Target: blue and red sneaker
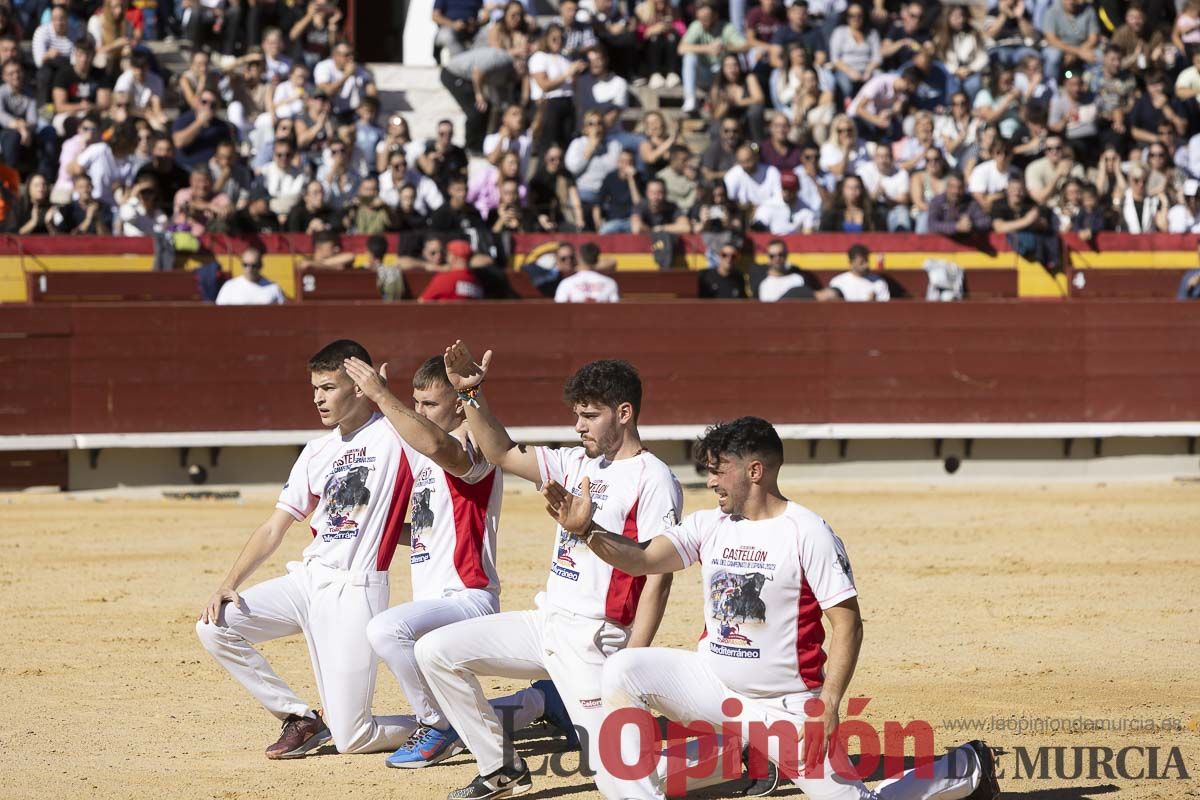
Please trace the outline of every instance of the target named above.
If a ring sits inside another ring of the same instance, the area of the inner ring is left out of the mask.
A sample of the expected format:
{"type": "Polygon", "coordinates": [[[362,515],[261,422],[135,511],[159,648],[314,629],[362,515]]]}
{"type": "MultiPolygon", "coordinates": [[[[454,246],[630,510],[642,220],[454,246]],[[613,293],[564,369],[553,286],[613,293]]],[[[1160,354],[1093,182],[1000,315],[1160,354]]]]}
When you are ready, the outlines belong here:
{"type": "Polygon", "coordinates": [[[386,766],[396,768],[421,768],[435,764],[462,752],[465,748],[458,735],[452,728],[442,731],[423,724],[412,734],[407,742],[386,759],[386,766]]]}

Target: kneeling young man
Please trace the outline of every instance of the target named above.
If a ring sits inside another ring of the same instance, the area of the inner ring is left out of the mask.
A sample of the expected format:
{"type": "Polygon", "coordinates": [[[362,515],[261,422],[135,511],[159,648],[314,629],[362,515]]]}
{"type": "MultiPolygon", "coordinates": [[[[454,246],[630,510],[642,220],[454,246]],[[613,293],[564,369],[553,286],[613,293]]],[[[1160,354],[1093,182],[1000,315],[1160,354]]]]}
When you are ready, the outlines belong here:
{"type": "Polygon", "coordinates": [[[298,457],[271,516],[253,533],[223,583],[200,614],[195,630],[206,650],[268,710],[284,723],[282,734],[265,752],[272,759],[300,757],[331,740],[341,753],[393,751],[406,742],[417,726],[411,717],[374,717],[371,712],[377,660],[366,635],[369,621],[389,606],[388,566],[403,533],[405,513],[413,482],[407,445],[345,370],[345,361],[353,358],[370,365],[369,353],[356,342],[341,339],[327,346],[309,360],[314,404],[329,433],[310,442],[298,457]],[[324,714],[318,714],[278,676],[253,645],[298,633],[305,635],[324,714]],[[290,526],[311,516],[312,541],[299,561],[288,563],[288,574],[255,585],[239,595],[238,588],[279,547],[290,526]]]}
{"type": "MultiPolygon", "coordinates": [[[[607,779],[599,762],[599,732],[603,717],[600,681],[605,660],[627,646],[648,646],[657,630],[669,590],[670,576],[633,577],[605,563],[558,530],[545,592],[536,597],[537,610],[509,612],[467,621],[434,631],[416,643],[417,659],[442,708],[478,762],[480,774],[470,785],[450,793],[451,800],[477,800],[521,794],[532,786],[529,770],[516,752],[479,683],[478,675],[553,680],[572,723],[584,731],[590,765],[597,770],[596,781],[603,785],[607,779]]],[[[583,476],[590,476],[599,517],[633,542],[646,541],[679,518],[683,492],[669,468],[643,447],[636,427],[643,389],[637,372],[625,361],[597,361],[584,366],[565,383],[564,398],[575,413],[582,446],[562,449],[517,446],[491,413],[480,389],[490,360],[490,351],[477,366],[460,342],[446,350],[446,374],[465,401],[470,429],[487,459],[509,474],[540,484],[550,480],[575,486],[583,476]]],[[[536,690],[525,690],[521,699],[542,695],[536,690]]]]}
{"type": "MultiPolygon", "coordinates": [[[[768,755],[813,800],[895,800],[993,798],[999,795],[991,753],[982,742],[972,742],[933,762],[933,777],[919,777],[915,771],[872,792],[843,766],[838,775],[825,752],[825,741],[801,741],[809,715],[819,718],[827,737],[837,727],[839,706],[854,671],[862,640],[862,627],[852,570],[842,543],[821,517],[782,496],[777,482],[784,449],[775,429],[763,419],[745,417],[710,428],[698,444],[696,455],[709,472],[707,484],[718,496],[718,508],[694,513],[641,546],[618,534],[581,497],[589,494],[588,476],[577,496],[552,480],[544,488],[549,510],[561,528],[585,542],[591,553],[629,575],[666,574],[700,562],[703,576],[705,632],[697,651],[651,648],[624,651],[607,660],[602,676],[605,710],[629,708],[658,712],[671,719],[723,726],[735,720],[741,724],[743,742],[750,723],[795,725],[797,752],[787,753],[773,737],[768,755]],[[828,657],[824,650],[823,613],[831,628],[828,657]]],[[[615,781],[615,789],[600,788],[608,798],[656,800],[665,796],[659,771],[652,771],[644,779],[615,781]]],[[[637,726],[625,725],[608,753],[631,765],[657,743],[642,741],[637,726]]]]}

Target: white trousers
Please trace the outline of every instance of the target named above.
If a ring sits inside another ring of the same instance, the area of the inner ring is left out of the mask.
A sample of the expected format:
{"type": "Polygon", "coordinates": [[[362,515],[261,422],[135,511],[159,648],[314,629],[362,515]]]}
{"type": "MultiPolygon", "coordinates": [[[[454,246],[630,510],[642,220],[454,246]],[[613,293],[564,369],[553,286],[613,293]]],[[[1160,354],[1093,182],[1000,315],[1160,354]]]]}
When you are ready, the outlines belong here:
{"type": "Polygon", "coordinates": [[[590,766],[597,770],[596,781],[602,788],[608,780],[599,763],[599,734],[604,715],[601,700],[601,676],[606,659],[626,646],[630,630],[607,621],[587,618],[547,606],[536,610],[508,612],[458,623],[430,633],[416,643],[417,660],[446,716],[474,755],[481,774],[489,774],[506,765],[516,767],[521,761],[495,712],[486,699],[477,677],[483,675],[534,680],[551,677],[574,724],[585,729],[590,766]]]}
{"type": "Polygon", "coordinates": [[[417,640],[438,628],[466,620],[496,614],[499,610],[499,600],[493,593],[479,589],[466,589],[449,593],[440,598],[409,602],[386,610],[373,618],[367,626],[367,636],[374,651],[386,664],[399,683],[420,724],[444,730],[447,724],[417,663],[414,651],[417,640]]]}
{"type": "MultiPolygon", "coordinates": [[[[804,702],[819,693],[806,693],[771,699],[745,697],[725,686],[697,652],[660,648],[639,648],[618,653],[606,663],[603,673],[603,696],[606,713],[625,707],[659,713],[673,720],[711,723],[718,732],[722,724],[738,719],[743,743],[748,741],[748,723],[758,722],[768,726],[781,722],[796,725],[798,739],[802,736],[805,719],[804,702]],[[727,717],[721,706],[729,697],[739,700],[743,711],[737,718],[727,717]]],[[[957,800],[970,794],[979,782],[978,762],[971,749],[963,745],[947,757],[935,760],[933,778],[918,778],[914,770],[871,791],[859,780],[837,775],[827,756],[821,777],[796,777],[793,782],[812,800],[957,800]]],[[[658,800],[665,797],[665,768],[661,766],[640,780],[613,780],[612,788],[599,787],[606,797],[621,800],[658,800]]],[[[640,732],[635,726],[626,724],[620,731],[619,747],[623,764],[637,763],[642,747],[640,732]]],[[[775,763],[781,762],[777,738],[771,737],[768,755],[775,763]]],[[[795,763],[795,754],[784,754],[785,763],[795,763]]]]}
{"type": "Polygon", "coordinates": [[[292,714],[306,716],[311,710],[275,672],[253,645],[298,633],[305,635],[325,720],[339,753],[356,753],[394,750],[405,742],[417,726],[411,716],[373,717],[371,711],[377,662],[365,632],[372,617],[387,608],[389,596],[387,572],[350,573],[313,563],[291,562],[286,575],[256,585],[241,593],[242,607],[226,603],[216,624],[197,622],[196,631],[205,649],[270,712],[281,720],[292,714]]]}

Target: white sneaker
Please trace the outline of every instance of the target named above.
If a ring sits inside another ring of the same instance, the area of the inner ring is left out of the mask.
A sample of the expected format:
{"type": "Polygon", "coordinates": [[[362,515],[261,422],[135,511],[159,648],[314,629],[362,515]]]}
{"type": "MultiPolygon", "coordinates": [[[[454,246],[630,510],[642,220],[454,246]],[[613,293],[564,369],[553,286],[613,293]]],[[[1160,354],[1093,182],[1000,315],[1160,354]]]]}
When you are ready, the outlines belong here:
{"type": "Polygon", "coordinates": [[[656,73],[649,78],[649,87],[656,90],[663,88],[666,82],[662,74],[656,73]]]}
{"type": "Polygon", "coordinates": [[[681,82],[680,76],[674,73],[668,73],[665,78],[665,86],[668,88],[673,88],[679,86],[681,82]]]}
{"type": "Polygon", "coordinates": [[[681,112],[685,114],[693,113],[697,107],[697,102],[694,96],[686,97],[681,107],[681,112]]]}

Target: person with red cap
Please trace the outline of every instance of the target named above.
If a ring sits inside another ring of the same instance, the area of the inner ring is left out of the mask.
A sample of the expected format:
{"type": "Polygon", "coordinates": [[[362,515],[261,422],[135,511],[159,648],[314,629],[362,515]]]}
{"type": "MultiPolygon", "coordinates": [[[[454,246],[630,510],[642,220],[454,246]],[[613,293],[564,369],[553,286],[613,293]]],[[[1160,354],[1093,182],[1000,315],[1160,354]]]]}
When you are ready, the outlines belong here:
{"type": "Polygon", "coordinates": [[[801,176],[791,171],[785,171],[780,176],[780,192],[757,208],[754,215],[752,227],[757,230],[769,231],[772,235],[779,236],[812,231],[817,227],[820,204],[820,193],[812,179],[806,174],[801,176]]]}
{"type": "Polygon", "coordinates": [[[453,240],[448,243],[446,249],[448,258],[447,269],[434,276],[418,299],[422,302],[460,300],[474,300],[483,299],[484,293],[483,286],[470,268],[472,252],[470,245],[465,240],[453,240]]]}

